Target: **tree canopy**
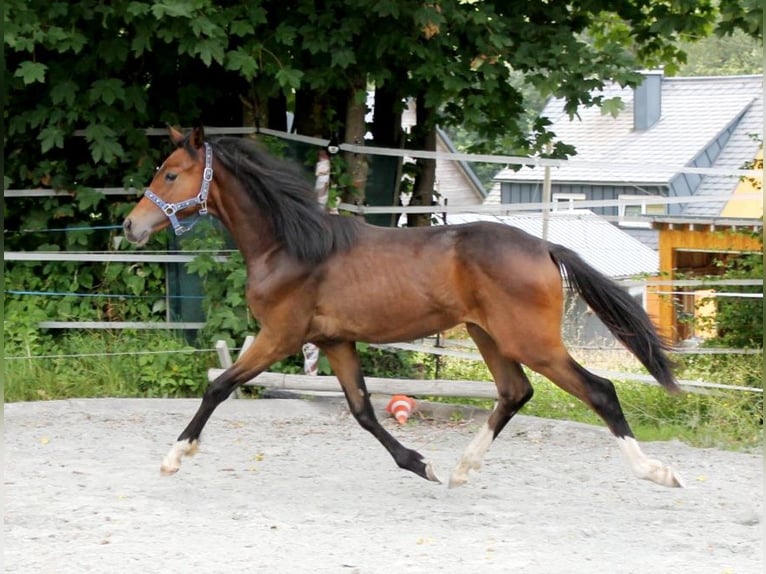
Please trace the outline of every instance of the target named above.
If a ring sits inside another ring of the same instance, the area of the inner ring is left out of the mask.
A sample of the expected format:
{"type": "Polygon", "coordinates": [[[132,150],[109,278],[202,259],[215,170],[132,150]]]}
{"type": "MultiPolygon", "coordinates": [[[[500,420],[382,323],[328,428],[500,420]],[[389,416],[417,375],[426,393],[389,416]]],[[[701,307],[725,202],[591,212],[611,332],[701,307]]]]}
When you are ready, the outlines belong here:
{"type": "MultiPolygon", "coordinates": [[[[143,130],[164,124],[251,125],[286,128],[286,111],[294,112],[294,129],[300,133],[360,142],[368,128],[379,145],[430,146],[434,126],[459,126],[478,135],[475,150],[523,153],[540,151],[552,138],[543,119],[528,120],[525,87],[531,86],[539,95],[564,97],[571,113],[581,104],[599,104],[592,90],[610,80],[634,85],[639,79],[636,69],[663,65],[670,74],[685,60],[678,41],[738,31],[762,41],[762,15],[758,0],[605,0],[508,2],[503,0],[339,0],[280,2],[272,0],[166,0],[155,2],[134,0],[96,1],[6,0],[3,4],[7,69],[4,79],[7,95],[6,186],[73,188],[143,183],[160,154],[143,130]],[[419,126],[406,142],[398,120],[407,97],[417,99],[419,126]],[[365,99],[368,88],[376,91],[375,118],[371,126],[365,124],[365,99]]],[[[359,165],[359,178],[351,178],[348,194],[364,194],[364,170],[359,165]]],[[[553,154],[572,152],[564,143],[557,142],[553,154]]]]}
{"type": "MultiPolygon", "coordinates": [[[[714,35],[753,38],[763,43],[761,0],[531,0],[523,3],[504,0],[224,0],[78,0],[6,0],[2,3],[5,63],[3,73],[5,141],[5,188],[55,188],[71,192],[61,197],[12,198],[4,206],[6,250],[110,250],[126,248],[110,225],[118,223],[135,201],[108,201],[93,187],[143,187],[166,152],[145,130],[165,125],[248,126],[287,129],[288,112],[293,113],[292,129],[302,134],[362,144],[368,131],[376,145],[434,150],[436,125],[472,134],[469,150],[519,155],[540,152],[555,138],[546,122],[531,112],[544,97],[564,97],[569,111],[602,103],[593,90],[611,81],[634,86],[640,79],[637,69],[662,65],[670,75],[686,60],[681,45],[714,35]],[[408,97],[417,103],[418,125],[410,134],[401,129],[401,114],[408,97]],[[372,122],[367,122],[367,93],[376,94],[372,122]]],[[[9,316],[29,322],[41,318],[112,320],[146,320],[166,315],[165,301],[157,297],[167,283],[166,268],[156,264],[8,262],[4,265],[8,290],[132,294],[129,298],[48,297],[44,301],[8,295],[9,316]]],[[[207,321],[224,332],[251,330],[241,299],[246,273],[234,255],[217,290],[207,284],[213,302],[207,321]]],[[[346,171],[338,177],[347,199],[364,199],[367,169],[364,153],[345,157],[346,171]]],[[[411,204],[432,202],[434,168],[432,160],[417,161],[411,204]]],[[[564,142],[557,142],[551,153],[561,156],[574,151],[564,142]]],[[[200,277],[213,258],[202,256],[195,261],[200,277]]],[[[153,238],[155,249],[175,240],[170,234],[153,238]]],[[[410,224],[428,223],[428,218],[411,217],[410,224]]]]}

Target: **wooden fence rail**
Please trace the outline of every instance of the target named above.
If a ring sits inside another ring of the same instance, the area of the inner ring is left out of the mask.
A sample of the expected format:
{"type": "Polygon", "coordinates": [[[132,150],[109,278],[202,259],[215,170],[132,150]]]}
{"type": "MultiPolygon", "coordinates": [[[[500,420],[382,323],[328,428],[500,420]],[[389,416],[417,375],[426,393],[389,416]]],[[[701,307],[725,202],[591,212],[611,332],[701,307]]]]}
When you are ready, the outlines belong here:
{"type": "MultiPolygon", "coordinates": [[[[486,381],[399,379],[364,377],[369,393],[393,395],[400,394],[420,396],[465,397],[474,398],[497,399],[497,392],[494,383],[486,381]]],[[[341,391],[340,385],[335,376],[304,375],[264,372],[244,384],[272,389],[314,392],[341,391]]],[[[763,393],[763,389],[754,387],[727,385],[696,380],[678,380],[679,385],[687,391],[704,394],[723,390],[744,392],[763,393]]],[[[208,369],[208,381],[212,382],[232,364],[231,354],[225,341],[220,340],[215,344],[221,367],[208,369]]],[[[628,380],[658,386],[657,382],[649,375],[590,369],[595,374],[616,380],[628,380]]],[[[387,347],[442,354],[455,354],[449,350],[408,344],[396,344],[387,347]]],[[[240,357],[254,340],[254,336],[248,336],[240,349],[240,357]]],[[[463,356],[469,353],[458,353],[463,356]]],[[[470,357],[480,361],[478,357],[470,357]]]]}

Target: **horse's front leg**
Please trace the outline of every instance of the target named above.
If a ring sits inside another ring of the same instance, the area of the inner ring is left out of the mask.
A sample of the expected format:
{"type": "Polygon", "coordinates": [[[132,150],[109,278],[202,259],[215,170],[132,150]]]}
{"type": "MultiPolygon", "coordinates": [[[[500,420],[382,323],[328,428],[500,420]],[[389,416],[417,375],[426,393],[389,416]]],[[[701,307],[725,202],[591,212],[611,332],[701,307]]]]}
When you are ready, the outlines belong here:
{"type": "Polygon", "coordinates": [[[265,331],[261,331],[252,344],[231,367],[227,369],[209,385],[203,396],[202,402],[196,413],[163,460],[161,466],[161,473],[167,475],[173,474],[179,470],[182,457],[192,455],[197,451],[200,435],[209,418],[220,403],[227,399],[234,390],[267,369],[270,365],[288,355],[292,351],[284,345],[277,344],[265,331]]]}
{"type": "Polygon", "coordinates": [[[360,425],[376,437],[392,456],[399,467],[409,470],[422,477],[435,482],[440,482],[435,473],[431,464],[424,461],[422,456],[415,450],[407,449],[385,430],[376,418],[364,380],[354,342],[344,342],[340,343],[319,345],[325,353],[341,385],[349,405],[352,414],[360,425]]]}

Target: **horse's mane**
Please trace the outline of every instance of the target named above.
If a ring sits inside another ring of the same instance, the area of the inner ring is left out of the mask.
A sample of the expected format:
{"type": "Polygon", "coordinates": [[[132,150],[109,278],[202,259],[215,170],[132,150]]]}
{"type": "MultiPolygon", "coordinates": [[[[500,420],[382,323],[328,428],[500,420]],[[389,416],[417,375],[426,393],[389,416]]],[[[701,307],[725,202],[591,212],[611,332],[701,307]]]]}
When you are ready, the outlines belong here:
{"type": "Polygon", "coordinates": [[[296,164],[276,157],[264,150],[260,144],[247,138],[220,137],[209,140],[215,157],[241,184],[243,188],[254,201],[264,218],[271,223],[273,234],[288,254],[305,263],[315,264],[323,261],[333,253],[347,250],[355,243],[361,223],[355,218],[327,214],[319,204],[312,184],[296,164]]]}

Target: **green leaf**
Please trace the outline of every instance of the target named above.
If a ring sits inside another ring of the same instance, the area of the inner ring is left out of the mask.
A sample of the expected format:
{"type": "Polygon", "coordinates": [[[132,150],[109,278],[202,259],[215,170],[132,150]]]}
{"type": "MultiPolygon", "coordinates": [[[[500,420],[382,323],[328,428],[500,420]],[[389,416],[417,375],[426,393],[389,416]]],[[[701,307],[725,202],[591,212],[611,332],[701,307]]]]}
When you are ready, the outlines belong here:
{"type": "Polygon", "coordinates": [[[41,143],[41,150],[43,154],[49,151],[53,148],[63,148],[64,144],[64,132],[56,126],[48,126],[40,132],[38,138],[41,143]]]}
{"type": "Polygon", "coordinates": [[[146,14],[150,11],[151,7],[149,4],[142,2],[137,2],[133,1],[135,2],[130,2],[126,10],[127,14],[134,17],[141,16],[146,14]]]}
{"type": "Polygon", "coordinates": [[[608,114],[615,118],[619,115],[619,113],[625,109],[625,104],[620,97],[611,97],[613,98],[608,98],[602,101],[600,107],[602,116],[608,114]]]}
{"type": "Polygon", "coordinates": [[[245,37],[255,33],[255,29],[251,23],[243,20],[234,20],[229,26],[229,34],[233,36],[245,37]]]}
{"type": "Polygon", "coordinates": [[[375,5],[371,8],[380,18],[389,17],[398,18],[400,11],[398,4],[389,0],[382,0],[375,3],[375,5]]]}
{"type": "Polygon", "coordinates": [[[105,196],[102,192],[92,188],[84,188],[86,187],[77,189],[75,196],[75,199],[78,205],[78,208],[82,211],[87,211],[96,207],[105,196]]]}
{"type": "Polygon", "coordinates": [[[90,144],[91,154],[95,163],[103,162],[109,163],[116,157],[120,157],[124,154],[124,150],[117,140],[116,133],[109,127],[103,124],[94,124],[89,125],[83,130],[86,139],[90,144]]]}
{"type": "Polygon", "coordinates": [[[64,52],[68,49],[68,43],[69,33],[60,27],[56,26],[51,26],[47,28],[46,37],[46,44],[50,46],[56,47],[57,51],[64,52]]]}
{"type": "Polygon", "coordinates": [[[258,5],[254,2],[248,2],[248,13],[249,21],[255,25],[260,24],[267,24],[268,20],[267,11],[263,7],[258,5]]]}
{"type": "Polygon", "coordinates": [[[76,83],[70,80],[65,80],[55,84],[50,91],[51,100],[54,105],[58,105],[63,103],[69,106],[74,105],[77,93],[78,87],[76,83]]]}
{"type": "Polygon", "coordinates": [[[299,89],[303,75],[302,71],[295,69],[281,68],[276,72],[275,77],[279,85],[284,89],[299,89]]]}
{"type": "Polygon", "coordinates": [[[28,61],[24,61],[19,66],[15,72],[13,77],[21,77],[25,85],[27,85],[38,82],[39,83],[44,83],[47,66],[44,64],[38,62],[28,61]]]}
{"type": "Polygon", "coordinates": [[[90,100],[95,102],[99,100],[108,105],[112,105],[117,99],[124,100],[125,92],[123,81],[114,77],[108,79],[101,79],[94,81],[89,92],[90,100]]]}
{"type": "Polygon", "coordinates": [[[130,291],[134,295],[141,295],[144,289],[145,285],[145,278],[139,275],[135,274],[136,275],[127,275],[125,278],[125,282],[130,291]]]}
{"type": "Polygon", "coordinates": [[[124,265],[108,264],[104,272],[104,277],[107,282],[111,282],[114,281],[123,274],[124,270],[124,265]]]}
{"type": "Polygon", "coordinates": [[[195,43],[194,49],[193,53],[197,53],[206,66],[210,66],[213,60],[222,65],[224,61],[224,48],[220,41],[213,39],[207,39],[195,43]]]}
{"type": "Polygon", "coordinates": [[[146,103],[147,95],[145,89],[137,86],[131,86],[127,88],[126,87],[124,100],[126,109],[132,108],[141,114],[145,113],[147,108],[146,103]]]}
{"type": "Polygon", "coordinates": [[[151,38],[149,34],[142,30],[136,32],[131,42],[131,49],[137,57],[151,50],[151,38]]]}
{"type": "Polygon", "coordinates": [[[205,277],[210,271],[216,267],[216,262],[210,255],[199,255],[186,265],[188,272],[200,275],[201,277],[205,277]]]}
{"type": "Polygon", "coordinates": [[[250,78],[254,76],[258,70],[258,63],[255,57],[243,49],[239,49],[227,53],[225,67],[226,69],[239,72],[243,77],[250,78]]]}
{"type": "Polygon", "coordinates": [[[337,67],[343,69],[347,68],[356,62],[356,58],[353,51],[350,48],[345,50],[336,50],[332,52],[331,56],[331,60],[330,67],[337,67]]]}
{"type": "Polygon", "coordinates": [[[192,31],[197,39],[203,36],[212,37],[221,32],[220,28],[208,18],[204,17],[198,17],[191,20],[191,27],[192,31]]]}
{"type": "Polygon", "coordinates": [[[294,42],[297,32],[296,28],[284,22],[279,24],[274,32],[274,34],[276,41],[286,46],[291,46],[294,42]]]}
{"type": "Polygon", "coordinates": [[[192,18],[193,15],[191,3],[185,1],[171,0],[167,0],[164,2],[157,2],[150,8],[155,18],[160,19],[166,16],[173,18],[192,18]]]}

